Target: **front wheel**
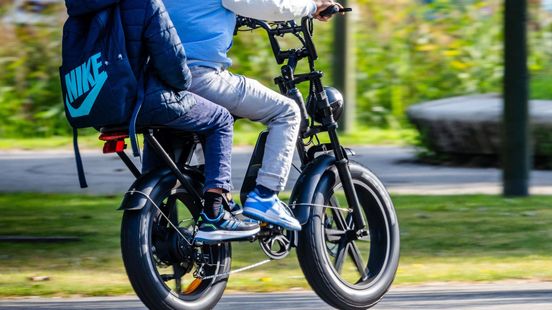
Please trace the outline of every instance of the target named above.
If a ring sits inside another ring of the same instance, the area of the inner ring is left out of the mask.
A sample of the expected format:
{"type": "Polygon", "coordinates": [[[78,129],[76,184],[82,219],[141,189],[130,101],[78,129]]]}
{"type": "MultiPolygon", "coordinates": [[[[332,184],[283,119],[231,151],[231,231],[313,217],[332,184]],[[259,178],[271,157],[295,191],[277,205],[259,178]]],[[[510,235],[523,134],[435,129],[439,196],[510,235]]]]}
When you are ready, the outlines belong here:
{"type": "Polygon", "coordinates": [[[307,280],[317,295],[330,305],[339,309],[367,309],[376,304],[388,290],[394,279],[399,260],[399,226],[392,202],[383,185],[373,173],[355,162],[349,164],[353,181],[367,226],[364,234],[356,234],[351,209],[348,207],[342,185],[335,166],[330,167],[321,177],[313,197],[310,219],[301,232],[297,251],[300,264],[307,280]]]}

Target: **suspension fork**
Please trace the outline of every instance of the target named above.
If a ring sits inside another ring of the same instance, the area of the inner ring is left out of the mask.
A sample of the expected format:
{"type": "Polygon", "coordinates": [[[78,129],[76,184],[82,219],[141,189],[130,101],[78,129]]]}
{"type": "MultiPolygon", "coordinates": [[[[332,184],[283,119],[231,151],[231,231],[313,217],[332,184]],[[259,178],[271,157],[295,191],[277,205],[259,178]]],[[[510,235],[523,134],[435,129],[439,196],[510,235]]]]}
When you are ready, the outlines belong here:
{"type": "Polygon", "coordinates": [[[314,79],[313,80],[315,96],[317,102],[324,112],[324,125],[327,129],[330,140],[336,160],[335,163],[340,179],[342,183],[348,205],[353,209],[353,219],[355,226],[357,232],[364,229],[366,227],[366,223],[362,215],[360,204],[356,190],[354,186],[350,170],[348,158],[344,150],[341,146],[337,133],[338,124],[335,120],[323,86],[321,80],[321,73],[320,76],[314,79]]]}
{"type": "Polygon", "coordinates": [[[343,149],[340,145],[337,134],[337,124],[335,127],[327,129],[336,159],[335,164],[337,168],[339,176],[343,185],[343,187],[348,205],[352,207],[353,211],[353,218],[357,232],[358,231],[363,229],[367,226],[360,210],[360,203],[353,182],[352,177],[348,163],[349,163],[348,159],[343,149]]]}

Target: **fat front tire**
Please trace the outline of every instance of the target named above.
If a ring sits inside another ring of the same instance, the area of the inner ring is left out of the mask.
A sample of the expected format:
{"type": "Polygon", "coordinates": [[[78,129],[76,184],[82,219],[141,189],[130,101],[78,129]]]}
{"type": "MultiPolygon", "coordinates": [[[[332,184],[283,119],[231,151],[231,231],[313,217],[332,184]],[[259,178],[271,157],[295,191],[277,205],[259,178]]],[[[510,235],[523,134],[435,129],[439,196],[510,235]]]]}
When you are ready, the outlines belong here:
{"type": "Polygon", "coordinates": [[[383,184],[371,171],[354,162],[349,163],[353,181],[367,225],[366,229],[368,233],[360,237],[347,232],[355,231],[352,214],[347,205],[336,167],[332,166],[322,176],[316,188],[312,203],[310,218],[300,233],[297,252],[300,265],[309,284],[322,300],[330,305],[339,309],[366,309],[375,305],[389,289],[393,281],[398,267],[400,247],[399,227],[393,204],[383,184]],[[321,207],[322,204],[331,208],[321,207]]]}
{"type": "MultiPolygon", "coordinates": [[[[186,310],[213,309],[222,296],[229,278],[223,275],[230,271],[231,256],[229,244],[214,245],[209,250],[217,263],[217,267],[208,271],[207,275],[220,274],[221,276],[213,279],[200,281],[192,275],[196,267],[180,269],[183,264],[188,262],[180,263],[179,267],[172,266],[175,278],[178,270],[178,274],[183,278],[179,281],[176,291],[167,281],[168,276],[160,272],[160,267],[170,271],[171,263],[161,262],[160,257],[166,257],[170,254],[155,253],[162,247],[164,237],[155,227],[163,218],[157,208],[150,202],[143,208],[139,210],[128,210],[124,212],[121,229],[121,244],[122,256],[128,277],[136,293],[143,303],[150,309],[171,310],[182,309],[186,310]],[[191,277],[190,284],[184,284],[184,277],[191,277]]],[[[173,176],[168,176],[152,191],[150,198],[159,206],[168,208],[172,202],[176,211],[176,202],[180,203],[180,208],[188,208],[191,215],[197,213],[189,199],[188,195],[177,187],[173,176]]],[[[168,227],[169,233],[171,228],[166,220],[161,226],[168,227]]],[[[186,228],[178,227],[182,232],[186,233],[186,228]]],[[[165,250],[169,253],[173,253],[173,250],[165,250]]],[[[179,219],[174,223],[181,223],[179,219]]],[[[173,278],[172,283],[177,283],[173,278]]]]}

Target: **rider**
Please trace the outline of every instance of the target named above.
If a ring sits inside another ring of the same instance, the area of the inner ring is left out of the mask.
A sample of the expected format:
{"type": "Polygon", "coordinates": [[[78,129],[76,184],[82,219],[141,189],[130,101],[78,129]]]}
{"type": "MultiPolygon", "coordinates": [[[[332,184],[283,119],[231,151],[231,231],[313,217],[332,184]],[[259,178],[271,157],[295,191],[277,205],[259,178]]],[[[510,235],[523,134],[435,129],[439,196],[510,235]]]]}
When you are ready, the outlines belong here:
{"type": "Polygon", "coordinates": [[[310,15],[324,22],[330,18],[320,16],[320,12],[337,3],[332,0],[268,0],[264,1],[244,0],[164,0],[167,8],[174,21],[188,55],[188,63],[193,77],[190,91],[217,103],[229,110],[233,115],[264,123],[269,129],[262,165],[257,177],[255,189],[248,194],[244,207],[244,215],[254,219],[274,224],[292,230],[301,230],[300,224],[277,197],[278,193],[285,187],[291,166],[300,123],[300,111],[298,106],[293,100],[274,91],[254,80],[226,71],[232,63],[227,54],[232,44],[234,30],[236,23],[236,14],[247,17],[265,20],[278,21],[295,19],[310,15]]]}
{"type": "MultiPolygon", "coordinates": [[[[205,185],[204,189],[205,207],[202,213],[203,221],[195,238],[203,241],[238,239],[249,237],[259,231],[258,225],[241,221],[235,218],[223,209],[224,193],[232,190],[230,165],[233,130],[233,118],[226,109],[190,92],[186,91],[191,81],[191,75],[186,63],[185,52],[178,35],[161,0],[65,0],[70,15],[81,15],[119,3],[125,36],[128,56],[133,72],[137,75],[142,71],[149,57],[149,63],[145,75],[145,98],[138,122],[144,125],[163,125],[180,130],[196,132],[205,137],[205,185]]],[[[145,145],[143,172],[151,170],[159,163],[150,147],[145,145]]]]}

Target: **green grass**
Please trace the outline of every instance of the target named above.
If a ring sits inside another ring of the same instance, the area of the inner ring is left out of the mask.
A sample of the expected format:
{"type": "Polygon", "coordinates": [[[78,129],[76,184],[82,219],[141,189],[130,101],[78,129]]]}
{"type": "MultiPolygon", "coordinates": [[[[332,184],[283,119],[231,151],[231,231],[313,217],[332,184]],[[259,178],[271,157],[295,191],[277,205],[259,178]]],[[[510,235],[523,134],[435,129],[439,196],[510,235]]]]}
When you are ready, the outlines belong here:
{"type": "MultiPolygon", "coordinates": [[[[402,145],[412,143],[417,135],[416,131],[412,129],[391,129],[369,128],[360,128],[353,133],[340,135],[342,143],[346,145],[402,145]]],[[[53,136],[55,137],[37,138],[4,138],[0,139],[0,150],[60,150],[72,148],[72,137],[66,136],[53,136]]],[[[257,140],[259,133],[265,128],[261,125],[241,120],[235,124],[237,125],[234,135],[234,146],[253,146],[257,140]]],[[[98,134],[88,132],[79,137],[79,143],[82,149],[101,149],[103,144],[98,139],[98,134]]],[[[327,135],[320,135],[324,141],[327,135]]]]}
{"type": "Polygon", "coordinates": [[[552,99],[552,68],[547,68],[532,75],[530,82],[530,95],[532,99],[548,99],[548,100],[552,99]]]}
{"type": "MultiPolygon", "coordinates": [[[[538,196],[522,199],[507,199],[495,196],[394,196],[401,228],[401,262],[395,284],[413,284],[440,281],[493,281],[513,279],[552,281],[552,196],[538,196]]],[[[33,295],[56,296],[81,295],[112,295],[132,293],[121,262],[119,247],[119,226],[122,212],[116,211],[121,197],[102,197],[73,195],[3,194],[0,198],[0,235],[65,235],[82,237],[82,241],[56,244],[0,243],[0,296],[22,296],[33,295]],[[33,276],[50,276],[50,281],[33,282],[28,279],[33,276]]],[[[272,262],[265,266],[232,276],[228,286],[230,291],[270,291],[294,288],[308,288],[293,254],[284,260],[272,262]]],[[[233,268],[239,267],[264,259],[256,244],[243,243],[233,245],[233,268]]]]}

